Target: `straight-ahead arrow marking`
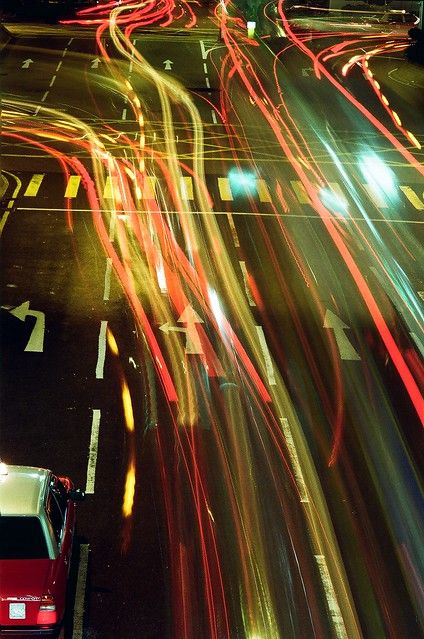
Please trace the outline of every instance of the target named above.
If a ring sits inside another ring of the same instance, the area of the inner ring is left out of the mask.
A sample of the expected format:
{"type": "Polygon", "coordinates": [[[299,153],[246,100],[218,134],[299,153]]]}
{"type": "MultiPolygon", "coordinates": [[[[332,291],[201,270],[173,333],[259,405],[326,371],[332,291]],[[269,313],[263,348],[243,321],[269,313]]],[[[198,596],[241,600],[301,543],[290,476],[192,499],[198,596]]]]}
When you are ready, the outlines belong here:
{"type": "Polygon", "coordinates": [[[172,70],[173,61],[169,60],[166,60],[162,63],[165,65],[164,70],[172,70]]]}
{"type": "Polygon", "coordinates": [[[26,59],[23,63],[21,68],[29,68],[30,64],[32,64],[34,61],[31,59],[26,59]]]}
{"type": "Polygon", "coordinates": [[[344,360],[357,361],[362,359],[349,340],[344,331],[349,328],[340,318],[327,308],[324,320],[323,327],[333,329],[335,337],[341,359],[344,360]]]}
{"type": "Polygon", "coordinates": [[[98,68],[99,64],[102,61],[98,58],[92,60],[91,64],[91,68],[98,68]]]}

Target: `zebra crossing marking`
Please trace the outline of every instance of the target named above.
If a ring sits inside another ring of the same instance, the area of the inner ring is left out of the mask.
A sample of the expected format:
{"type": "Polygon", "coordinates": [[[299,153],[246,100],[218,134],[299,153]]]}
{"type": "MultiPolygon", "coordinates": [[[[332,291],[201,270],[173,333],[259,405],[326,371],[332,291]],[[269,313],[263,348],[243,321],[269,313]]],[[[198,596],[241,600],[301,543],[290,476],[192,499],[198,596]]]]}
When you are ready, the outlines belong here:
{"type": "Polygon", "coordinates": [[[387,201],[382,198],[370,184],[366,183],[362,185],[366,191],[368,196],[372,201],[377,208],[388,208],[388,204],[387,201]]]}
{"type": "Polygon", "coordinates": [[[194,199],[193,186],[193,182],[191,176],[182,176],[180,180],[181,180],[180,184],[181,194],[182,199],[185,200],[193,201],[194,199]]]}
{"type": "Polygon", "coordinates": [[[264,179],[260,178],[256,180],[256,182],[257,192],[261,203],[271,203],[272,199],[267,185],[264,179]]]}
{"type": "MultiPolygon", "coordinates": [[[[151,200],[156,200],[156,195],[159,184],[158,178],[154,176],[145,176],[142,188],[137,186],[138,197],[146,201],[151,200]]],[[[399,185],[399,189],[416,211],[424,211],[424,197],[415,189],[408,185],[399,185]]],[[[117,177],[106,176],[102,195],[104,199],[119,199],[119,186],[117,177]]],[[[226,177],[216,177],[220,199],[225,202],[232,202],[236,199],[231,189],[230,180],[226,177]]],[[[180,176],[180,193],[183,201],[194,201],[194,189],[192,176],[180,176]]],[[[78,195],[82,179],[80,175],[69,175],[64,194],[64,198],[75,199],[78,195]]],[[[38,195],[46,174],[33,174],[23,194],[26,197],[34,197],[38,195]]],[[[290,180],[290,184],[298,203],[311,205],[311,200],[301,180],[290,180]]],[[[256,193],[260,202],[266,204],[272,203],[272,196],[265,180],[261,178],[256,178],[256,193]]],[[[373,188],[370,184],[364,182],[363,187],[370,199],[378,209],[388,209],[388,204],[373,188]]],[[[338,182],[329,182],[328,185],[340,200],[347,201],[346,194],[338,182]]]]}
{"type": "Polygon", "coordinates": [[[231,191],[229,179],[225,177],[218,177],[218,187],[220,195],[222,201],[233,201],[233,196],[231,191]]]}
{"type": "Polygon", "coordinates": [[[24,196],[29,197],[34,197],[37,195],[45,174],[33,174],[33,175],[24,193],[24,196]]]}
{"type": "Polygon", "coordinates": [[[79,175],[71,175],[69,178],[66,188],[65,193],[65,198],[75,198],[77,195],[81,180],[81,176],[79,175]]]}
{"type": "Polygon", "coordinates": [[[311,201],[302,182],[299,180],[291,180],[290,183],[298,200],[300,204],[311,204],[311,201]]]}
{"type": "Polygon", "coordinates": [[[424,210],[424,199],[422,200],[414,191],[411,187],[407,186],[399,186],[400,189],[408,199],[413,206],[418,210],[424,210]]]}

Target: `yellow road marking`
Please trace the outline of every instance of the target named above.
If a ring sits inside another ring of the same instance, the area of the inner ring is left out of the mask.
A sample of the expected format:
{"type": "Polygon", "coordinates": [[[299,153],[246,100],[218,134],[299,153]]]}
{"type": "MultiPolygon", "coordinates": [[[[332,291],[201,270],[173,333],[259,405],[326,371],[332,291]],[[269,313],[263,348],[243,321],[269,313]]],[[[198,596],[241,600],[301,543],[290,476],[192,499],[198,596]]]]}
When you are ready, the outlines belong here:
{"type": "Polygon", "coordinates": [[[366,183],[367,184],[362,184],[365,189],[369,197],[373,202],[377,208],[386,208],[388,207],[388,203],[381,197],[379,195],[372,187],[371,185],[366,183]]]}
{"type": "Polygon", "coordinates": [[[417,210],[424,210],[424,200],[421,200],[420,198],[411,187],[407,186],[400,186],[400,190],[405,194],[408,199],[417,210]]]}
{"type": "Polygon", "coordinates": [[[233,201],[233,196],[230,187],[229,179],[227,178],[218,177],[218,185],[220,196],[223,201],[233,201]]]}
{"type": "Polygon", "coordinates": [[[69,178],[65,193],[65,198],[75,198],[77,195],[81,179],[81,176],[77,175],[71,175],[69,178]]]}
{"type": "Polygon", "coordinates": [[[192,178],[189,176],[182,176],[181,179],[181,196],[183,200],[192,200],[194,199],[192,178]]]}
{"type": "Polygon", "coordinates": [[[309,204],[312,202],[311,201],[302,182],[297,180],[293,180],[291,181],[290,182],[292,187],[299,202],[299,203],[304,204],[309,204]]]}
{"type": "Polygon", "coordinates": [[[36,196],[40,187],[45,174],[34,174],[30,181],[24,194],[24,196],[32,197],[36,196]]]}
{"type": "Polygon", "coordinates": [[[265,180],[261,179],[256,179],[257,190],[259,197],[260,202],[264,203],[268,203],[272,202],[271,196],[266,183],[265,180]]]}

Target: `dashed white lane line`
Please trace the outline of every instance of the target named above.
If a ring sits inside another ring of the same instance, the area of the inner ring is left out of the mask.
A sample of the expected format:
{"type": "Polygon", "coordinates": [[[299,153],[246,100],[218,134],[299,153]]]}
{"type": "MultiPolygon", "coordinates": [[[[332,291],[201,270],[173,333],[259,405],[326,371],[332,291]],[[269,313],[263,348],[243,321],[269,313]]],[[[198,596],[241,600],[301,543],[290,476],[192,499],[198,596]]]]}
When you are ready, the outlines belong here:
{"type": "Polygon", "coordinates": [[[280,422],[282,426],[288,450],[291,460],[297,485],[299,490],[300,501],[303,503],[309,503],[308,495],[305,482],[299,460],[297,452],[289,424],[288,419],[284,417],[280,417],[280,422]]]}
{"type": "Polygon", "coordinates": [[[106,264],[105,277],[104,288],[103,301],[108,301],[110,298],[111,277],[112,267],[112,260],[111,258],[107,258],[106,264]]]}
{"type": "Polygon", "coordinates": [[[87,470],[87,476],[85,493],[90,494],[94,494],[95,479],[98,451],[98,444],[100,425],[101,412],[100,409],[93,409],[92,423],[87,470]]]}
{"type": "Polygon", "coordinates": [[[50,82],[49,86],[52,87],[55,81],[57,76],[55,75],[53,75],[50,82]]]}
{"type": "Polygon", "coordinates": [[[100,326],[99,336],[98,341],[98,355],[96,369],[96,379],[103,379],[104,373],[104,366],[106,351],[106,341],[107,327],[108,323],[107,320],[102,320],[100,326]]]}
{"type": "Polygon", "coordinates": [[[316,554],[315,557],[320,573],[330,614],[335,630],[336,635],[338,639],[348,639],[348,636],[344,621],[337,598],[333,583],[330,575],[325,556],[320,554],[316,554]]]}
{"type": "Polygon", "coordinates": [[[252,295],[249,284],[249,278],[245,261],[239,261],[239,264],[242,272],[244,284],[244,286],[246,294],[249,304],[252,308],[256,306],[256,304],[252,296],[252,295]]]}
{"type": "Polygon", "coordinates": [[[262,326],[256,325],[256,329],[258,334],[260,344],[263,354],[265,362],[265,366],[269,384],[272,385],[276,385],[276,381],[272,362],[270,354],[266,341],[266,340],[262,326]]]}
{"type": "Polygon", "coordinates": [[[84,607],[87,576],[89,552],[89,544],[80,544],[80,554],[78,570],[76,590],[74,610],[73,621],[73,630],[72,639],[82,639],[83,635],[84,607]]]}
{"type": "Polygon", "coordinates": [[[217,124],[217,120],[215,111],[212,108],[211,113],[211,115],[213,123],[216,124],[217,124]]]}

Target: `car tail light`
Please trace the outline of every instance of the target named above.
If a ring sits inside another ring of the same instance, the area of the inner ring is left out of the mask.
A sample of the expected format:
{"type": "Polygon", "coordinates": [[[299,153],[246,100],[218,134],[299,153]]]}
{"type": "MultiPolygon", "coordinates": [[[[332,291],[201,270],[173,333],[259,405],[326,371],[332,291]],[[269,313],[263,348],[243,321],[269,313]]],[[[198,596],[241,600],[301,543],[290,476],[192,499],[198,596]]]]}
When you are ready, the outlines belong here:
{"type": "Polygon", "coordinates": [[[55,601],[53,596],[48,594],[42,595],[37,618],[37,624],[44,625],[48,625],[57,623],[57,613],[56,608],[55,601]]]}

